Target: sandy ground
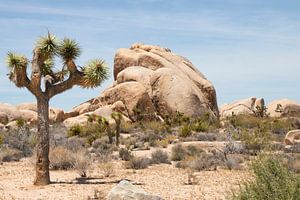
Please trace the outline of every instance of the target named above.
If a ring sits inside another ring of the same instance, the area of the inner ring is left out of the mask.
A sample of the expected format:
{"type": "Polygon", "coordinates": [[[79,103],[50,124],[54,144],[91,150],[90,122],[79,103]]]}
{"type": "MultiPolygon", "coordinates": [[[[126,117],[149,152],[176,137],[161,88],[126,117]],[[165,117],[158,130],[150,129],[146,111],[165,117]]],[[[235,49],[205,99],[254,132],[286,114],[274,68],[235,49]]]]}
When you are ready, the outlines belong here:
{"type": "Polygon", "coordinates": [[[140,187],[151,193],[156,194],[168,200],[177,200],[224,199],[230,194],[232,190],[236,190],[241,182],[245,181],[249,177],[249,173],[245,171],[232,171],[219,169],[216,171],[206,171],[197,173],[198,185],[186,185],[187,179],[187,173],[185,170],[176,168],[171,165],[163,164],[151,166],[149,168],[141,170],[134,170],[124,169],[122,162],[118,161],[114,162],[114,174],[108,178],[103,178],[103,170],[99,165],[93,164],[92,169],[89,173],[89,176],[99,178],[87,181],[90,183],[79,183],[75,180],[78,176],[77,172],[73,170],[63,171],[51,171],[51,179],[54,183],[48,186],[38,187],[32,185],[34,174],[34,170],[32,160],[28,158],[19,162],[3,163],[0,167],[0,199],[24,199],[28,200],[35,199],[45,199],[49,200],[56,199],[72,199],[76,200],[87,199],[94,196],[94,192],[98,191],[105,195],[122,179],[127,179],[139,184],[140,187]]]}

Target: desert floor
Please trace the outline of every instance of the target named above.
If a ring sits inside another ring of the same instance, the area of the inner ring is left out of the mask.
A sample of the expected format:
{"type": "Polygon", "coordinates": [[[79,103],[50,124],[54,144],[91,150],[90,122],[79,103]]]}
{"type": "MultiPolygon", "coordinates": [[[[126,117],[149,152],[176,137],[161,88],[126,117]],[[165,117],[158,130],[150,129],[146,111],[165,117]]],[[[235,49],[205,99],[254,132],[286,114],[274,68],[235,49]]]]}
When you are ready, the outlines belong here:
{"type": "Polygon", "coordinates": [[[98,164],[93,164],[92,168],[89,172],[89,176],[97,179],[91,179],[85,182],[78,181],[78,174],[75,170],[61,171],[51,171],[51,180],[54,183],[48,186],[38,187],[32,185],[34,175],[33,158],[27,158],[17,162],[3,163],[0,167],[0,199],[57,199],[72,199],[77,200],[93,198],[96,190],[99,199],[104,199],[110,189],[116,185],[119,180],[126,179],[131,180],[140,187],[150,193],[159,195],[165,199],[175,200],[220,199],[224,199],[234,191],[239,188],[239,184],[249,178],[249,174],[247,171],[229,170],[218,169],[217,171],[205,171],[196,173],[198,183],[195,185],[187,185],[187,172],[183,169],[177,169],[172,165],[162,164],[151,166],[146,169],[139,170],[125,169],[121,161],[117,161],[113,162],[114,170],[108,178],[103,177],[103,171],[98,164]]]}

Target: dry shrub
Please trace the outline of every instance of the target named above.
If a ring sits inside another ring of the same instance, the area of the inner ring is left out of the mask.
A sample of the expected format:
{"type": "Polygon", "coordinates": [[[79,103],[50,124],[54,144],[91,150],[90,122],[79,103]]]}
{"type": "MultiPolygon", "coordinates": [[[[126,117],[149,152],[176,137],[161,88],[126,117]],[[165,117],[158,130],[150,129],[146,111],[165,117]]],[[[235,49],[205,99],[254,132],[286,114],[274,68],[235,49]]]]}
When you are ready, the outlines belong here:
{"type": "Polygon", "coordinates": [[[118,152],[119,152],[119,155],[121,159],[125,161],[129,161],[130,160],[132,156],[131,152],[127,149],[123,148],[120,148],[118,152]]]}
{"type": "Polygon", "coordinates": [[[186,151],[181,144],[176,144],[178,145],[173,146],[171,152],[171,160],[176,161],[180,161],[184,159],[186,155],[186,151]]]}
{"type": "Polygon", "coordinates": [[[0,149],[0,162],[4,162],[19,161],[23,156],[23,152],[17,149],[6,147],[4,147],[0,149]]]}
{"type": "Polygon", "coordinates": [[[101,163],[100,167],[102,171],[104,177],[109,177],[114,174],[115,170],[114,164],[111,162],[107,162],[105,163],[101,163]]]}
{"type": "Polygon", "coordinates": [[[196,171],[209,170],[216,170],[218,165],[220,165],[220,160],[215,155],[206,153],[202,153],[196,157],[189,162],[189,168],[190,168],[196,171]]]}
{"type": "Polygon", "coordinates": [[[85,177],[87,176],[87,172],[90,167],[91,163],[91,160],[87,151],[83,149],[77,151],[74,157],[74,167],[78,172],[81,177],[85,177]]]}
{"type": "Polygon", "coordinates": [[[49,156],[50,162],[50,169],[55,170],[65,170],[69,169],[74,168],[75,159],[74,157],[74,153],[67,149],[62,146],[58,146],[50,150],[49,156]]]}
{"type": "Polygon", "coordinates": [[[166,163],[168,164],[170,163],[168,158],[168,154],[165,152],[159,149],[157,151],[156,149],[153,153],[152,151],[151,158],[151,163],[154,164],[166,163]]]}
{"type": "Polygon", "coordinates": [[[146,168],[150,165],[151,161],[149,158],[145,157],[139,157],[133,156],[130,160],[125,163],[125,168],[130,169],[144,169],[146,168]]]}

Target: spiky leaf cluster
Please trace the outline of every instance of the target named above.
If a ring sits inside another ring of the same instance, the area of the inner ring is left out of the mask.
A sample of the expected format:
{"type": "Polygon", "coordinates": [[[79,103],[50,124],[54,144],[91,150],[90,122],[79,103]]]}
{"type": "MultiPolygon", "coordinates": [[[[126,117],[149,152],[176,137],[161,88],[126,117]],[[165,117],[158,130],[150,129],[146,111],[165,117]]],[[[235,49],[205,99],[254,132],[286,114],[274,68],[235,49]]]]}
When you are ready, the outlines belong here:
{"type": "Polygon", "coordinates": [[[109,76],[109,70],[106,64],[103,60],[99,59],[94,59],[96,60],[91,60],[84,68],[83,70],[84,76],[81,86],[84,88],[92,88],[96,87],[101,84],[102,81],[106,80],[109,76]]]}
{"type": "Polygon", "coordinates": [[[7,65],[12,72],[14,69],[18,69],[24,67],[26,68],[28,63],[28,59],[25,56],[17,54],[10,52],[7,54],[7,58],[6,61],[7,65]]]}
{"type": "Polygon", "coordinates": [[[41,52],[45,59],[46,60],[53,57],[57,52],[57,50],[59,43],[58,39],[54,36],[49,33],[47,34],[49,35],[41,37],[38,41],[36,46],[41,52]]]}
{"type": "Polygon", "coordinates": [[[74,60],[78,57],[80,56],[81,52],[81,48],[80,48],[78,43],[74,40],[67,38],[65,38],[59,45],[58,49],[58,53],[61,57],[65,63],[69,61],[70,60],[74,60]]]}

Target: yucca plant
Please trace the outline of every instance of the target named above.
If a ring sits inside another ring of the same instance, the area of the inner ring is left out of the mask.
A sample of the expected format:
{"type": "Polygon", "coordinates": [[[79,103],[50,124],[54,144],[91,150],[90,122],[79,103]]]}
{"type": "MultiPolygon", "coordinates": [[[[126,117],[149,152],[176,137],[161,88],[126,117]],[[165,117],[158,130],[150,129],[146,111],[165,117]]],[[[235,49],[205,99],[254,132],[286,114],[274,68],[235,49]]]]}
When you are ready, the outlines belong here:
{"type": "Polygon", "coordinates": [[[74,40],[67,38],[60,40],[48,32],[46,36],[40,38],[37,42],[33,51],[33,57],[30,61],[25,56],[9,52],[7,55],[7,64],[9,71],[8,77],[18,88],[26,88],[37,98],[38,122],[38,135],[37,133],[38,142],[37,146],[36,175],[34,182],[35,185],[46,185],[50,183],[49,168],[49,100],[54,96],[72,88],[75,85],[85,88],[93,88],[98,86],[109,77],[109,71],[107,66],[103,60],[98,59],[91,61],[85,66],[79,68],[75,62],[81,53],[81,49],[77,42],[74,40]],[[55,66],[55,61],[57,57],[61,59],[63,64],[59,71],[55,66]],[[30,78],[27,74],[27,66],[31,63],[31,73],[30,78]],[[45,87],[41,87],[43,83],[45,87]]]}

